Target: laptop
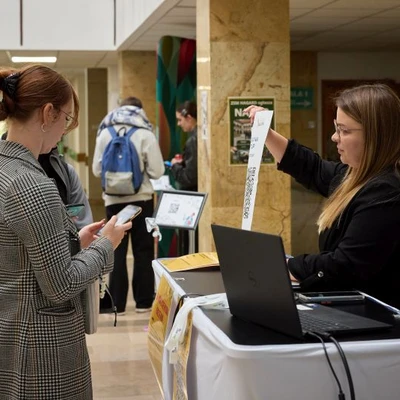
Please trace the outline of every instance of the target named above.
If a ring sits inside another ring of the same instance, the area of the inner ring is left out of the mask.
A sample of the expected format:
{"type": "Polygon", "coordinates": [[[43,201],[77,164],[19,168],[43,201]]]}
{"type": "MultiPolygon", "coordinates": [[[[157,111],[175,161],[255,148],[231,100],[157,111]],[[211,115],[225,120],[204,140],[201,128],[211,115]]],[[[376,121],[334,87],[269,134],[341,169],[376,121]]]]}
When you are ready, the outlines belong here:
{"type": "Polygon", "coordinates": [[[220,268],[231,314],[239,318],[255,323],[272,330],[300,339],[308,332],[335,334],[353,334],[391,328],[389,324],[336,309],[317,304],[311,306],[299,304],[296,305],[295,298],[288,271],[283,244],[280,236],[244,230],[212,224],[212,231],[220,264],[220,268]],[[302,321],[306,319],[311,321],[302,321]]]}

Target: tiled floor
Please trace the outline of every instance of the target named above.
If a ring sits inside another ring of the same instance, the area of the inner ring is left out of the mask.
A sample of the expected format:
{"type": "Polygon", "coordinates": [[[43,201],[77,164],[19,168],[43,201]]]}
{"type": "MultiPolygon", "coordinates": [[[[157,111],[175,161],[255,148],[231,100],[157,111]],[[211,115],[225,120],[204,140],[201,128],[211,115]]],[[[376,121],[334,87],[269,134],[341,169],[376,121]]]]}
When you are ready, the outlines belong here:
{"type": "Polygon", "coordinates": [[[117,327],[113,327],[114,319],[112,314],[100,314],[97,333],[87,336],[87,342],[91,361],[94,395],[94,399],[123,400],[161,400],[162,397],[150,363],[147,348],[147,326],[150,313],[138,314],[135,310],[131,292],[129,292],[129,298],[126,315],[118,317],[117,327]]]}

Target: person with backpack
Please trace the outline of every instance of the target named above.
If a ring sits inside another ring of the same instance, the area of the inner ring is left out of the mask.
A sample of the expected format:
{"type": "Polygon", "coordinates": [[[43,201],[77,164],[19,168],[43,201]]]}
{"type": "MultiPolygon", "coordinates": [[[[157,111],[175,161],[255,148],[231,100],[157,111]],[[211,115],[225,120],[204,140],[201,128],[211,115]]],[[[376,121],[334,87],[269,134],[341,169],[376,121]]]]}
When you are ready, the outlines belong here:
{"type": "Polygon", "coordinates": [[[120,106],[109,113],[99,125],[92,165],[92,169],[94,176],[102,178],[103,198],[105,203],[106,215],[108,219],[119,212],[128,204],[133,204],[142,208],[142,213],[132,221],[132,228],[124,238],[115,252],[113,272],[110,276],[109,289],[118,313],[125,313],[129,285],[127,267],[127,257],[128,245],[130,237],[134,260],[134,266],[132,283],[133,297],[136,304],[136,312],[145,312],[150,311],[154,298],[154,275],[151,263],[154,258],[154,238],[147,232],[145,218],[153,216],[154,208],[154,190],[149,179],[158,179],[163,175],[165,170],[163,158],[157,139],[152,130],[152,126],[147,117],[140,100],[134,97],[129,97],[122,101],[120,106]]]}

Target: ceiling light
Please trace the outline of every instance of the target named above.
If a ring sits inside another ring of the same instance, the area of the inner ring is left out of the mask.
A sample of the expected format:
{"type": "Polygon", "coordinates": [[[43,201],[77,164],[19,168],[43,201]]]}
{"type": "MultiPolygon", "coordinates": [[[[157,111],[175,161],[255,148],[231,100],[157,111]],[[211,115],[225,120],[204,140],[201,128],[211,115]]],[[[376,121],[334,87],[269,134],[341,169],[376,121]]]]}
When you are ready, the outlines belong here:
{"type": "Polygon", "coordinates": [[[57,57],[53,56],[40,57],[20,56],[12,56],[10,60],[14,63],[28,63],[32,62],[33,63],[54,63],[57,61],[57,57]]]}

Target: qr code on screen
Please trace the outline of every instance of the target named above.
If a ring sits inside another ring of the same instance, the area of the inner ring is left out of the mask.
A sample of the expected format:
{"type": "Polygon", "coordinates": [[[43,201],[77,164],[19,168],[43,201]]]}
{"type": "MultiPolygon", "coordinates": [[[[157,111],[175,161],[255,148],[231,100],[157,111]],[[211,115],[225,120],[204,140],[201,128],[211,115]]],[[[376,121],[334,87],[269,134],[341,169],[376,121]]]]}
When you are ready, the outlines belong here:
{"type": "Polygon", "coordinates": [[[176,214],[178,212],[179,208],[179,204],[177,203],[173,203],[169,205],[169,210],[168,212],[172,214],[176,214]]]}

